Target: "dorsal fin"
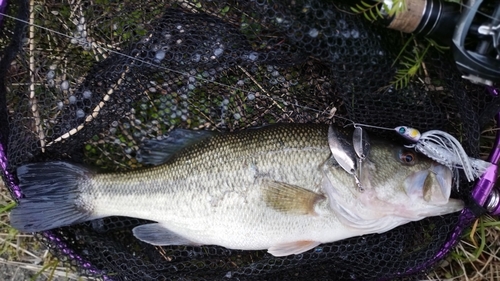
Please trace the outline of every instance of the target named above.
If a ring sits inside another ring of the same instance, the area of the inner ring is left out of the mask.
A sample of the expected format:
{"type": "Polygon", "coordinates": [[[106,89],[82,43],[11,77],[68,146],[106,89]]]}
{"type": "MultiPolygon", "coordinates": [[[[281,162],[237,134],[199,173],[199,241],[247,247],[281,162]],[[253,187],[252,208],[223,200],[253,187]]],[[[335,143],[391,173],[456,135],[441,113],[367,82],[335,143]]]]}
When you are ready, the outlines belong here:
{"type": "Polygon", "coordinates": [[[184,148],[192,145],[208,137],[213,136],[216,132],[206,131],[198,131],[182,129],[175,129],[169,133],[166,137],[160,140],[146,140],[141,147],[141,148],[137,155],[138,161],[144,164],[159,165],[163,164],[169,160],[174,155],[184,148]]]}

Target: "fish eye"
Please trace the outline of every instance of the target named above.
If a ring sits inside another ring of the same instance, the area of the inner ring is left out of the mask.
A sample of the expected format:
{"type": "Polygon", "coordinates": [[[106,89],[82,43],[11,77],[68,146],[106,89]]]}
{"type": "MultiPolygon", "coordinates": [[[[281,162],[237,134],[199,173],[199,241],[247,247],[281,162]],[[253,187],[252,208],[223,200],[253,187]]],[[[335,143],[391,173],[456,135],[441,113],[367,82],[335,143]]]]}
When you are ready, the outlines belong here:
{"type": "Polygon", "coordinates": [[[408,150],[401,150],[399,153],[399,161],[404,164],[407,165],[414,165],[416,162],[416,153],[412,151],[408,150]]]}

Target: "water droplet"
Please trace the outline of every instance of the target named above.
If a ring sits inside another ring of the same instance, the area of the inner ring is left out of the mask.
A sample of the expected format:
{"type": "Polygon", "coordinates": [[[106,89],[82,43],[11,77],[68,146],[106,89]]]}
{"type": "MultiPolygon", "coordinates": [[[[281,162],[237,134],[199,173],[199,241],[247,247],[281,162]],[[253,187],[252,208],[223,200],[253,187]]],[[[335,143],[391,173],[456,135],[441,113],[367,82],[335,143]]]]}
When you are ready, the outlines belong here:
{"type": "Polygon", "coordinates": [[[229,104],[229,100],[228,99],[224,99],[222,103],[225,105],[229,104]]]}
{"type": "Polygon", "coordinates": [[[201,55],[199,54],[194,54],[192,57],[192,61],[195,62],[199,62],[201,58],[201,55]]]}
{"type": "Polygon", "coordinates": [[[160,50],[156,52],[155,57],[156,59],[160,61],[164,59],[166,54],[167,53],[163,50],[160,50]]]}
{"type": "Polygon", "coordinates": [[[223,49],[222,48],[218,48],[214,50],[214,54],[215,56],[219,56],[223,53],[223,49]]]}
{"type": "Polygon", "coordinates": [[[309,36],[314,38],[318,36],[319,32],[317,29],[313,28],[314,29],[311,29],[308,33],[309,36]]]}
{"type": "Polygon", "coordinates": [[[247,99],[250,100],[254,100],[255,99],[255,95],[252,93],[250,93],[247,95],[247,99]]]}
{"type": "Polygon", "coordinates": [[[68,97],[69,103],[71,104],[75,104],[77,100],[77,98],[73,95],[72,95],[68,97]]]}
{"type": "Polygon", "coordinates": [[[55,76],[55,71],[51,70],[50,69],[47,73],[46,78],[49,79],[49,80],[54,78],[55,76]]]}
{"type": "Polygon", "coordinates": [[[242,116],[238,113],[235,113],[233,116],[235,120],[239,120],[241,117],[242,116]]]}
{"type": "Polygon", "coordinates": [[[83,93],[83,98],[88,99],[90,99],[92,95],[92,92],[88,90],[85,90],[83,93]]]}
{"type": "Polygon", "coordinates": [[[61,82],[60,86],[61,90],[63,90],[64,91],[69,89],[69,82],[66,80],[65,80],[61,82]]]}
{"type": "Polygon", "coordinates": [[[358,30],[351,30],[351,34],[352,38],[359,38],[359,37],[360,34],[358,30]]]}
{"type": "Polygon", "coordinates": [[[81,109],[78,109],[76,112],[77,119],[78,118],[83,118],[85,116],[85,112],[81,109]]]}
{"type": "Polygon", "coordinates": [[[135,158],[136,158],[136,159],[140,164],[143,160],[143,159],[142,155],[138,153],[135,158]]]}
{"type": "Polygon", "coordinates": [[[252,52],[248,57],[248,59],[252,61],[256,61],[258,58],[258,53],[254,52],[252,52]]]}
{"type": "Polygon", "coordinates": [[[57,104],[58,109],[61,110],[63,109],[64,105],[65,104],[61,101],[58,101],[57,104]]]}

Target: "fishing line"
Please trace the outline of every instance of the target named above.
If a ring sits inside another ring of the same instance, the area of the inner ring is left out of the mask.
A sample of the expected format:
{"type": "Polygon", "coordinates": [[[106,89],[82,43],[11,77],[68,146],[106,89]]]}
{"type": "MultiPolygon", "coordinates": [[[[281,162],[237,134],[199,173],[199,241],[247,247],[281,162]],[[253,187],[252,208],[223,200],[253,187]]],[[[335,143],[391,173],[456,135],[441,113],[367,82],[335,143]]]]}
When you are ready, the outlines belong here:
{"type": "MultiPolygon", "coordinates": [[[[149,62],[136,57],[131,56],[116,50],[104,47],[94,42],[93,48],[95,47],[105,51],[111,53],[142,63],[168,71],[179,74],[185,76],[191,76],[189,73],[176,70],[149,62]]],[[[0,14],[8,18],[36,27],[54,34],[56,34],[69,39],[78,39],[77,37],[71,36],[55,30],[36,24],[32,24],[29,22],[0,12],[0,14]]],[[[240,91],[246,93],[253,93],[253,91],[247,90],[226,84],[220,82],[214,81],[201,77],[193,77],[197,80],[222,86],[232,90],[240,91]]],[[[325,113],[326,110],[321,110],[307,106],[302,105],[295,103],[297,107],[319,113],[325,113]]],[[[274,101],[288,104],[288,102],[283,99],[272,97],[266,94],[260,96],[274,101]]]]}

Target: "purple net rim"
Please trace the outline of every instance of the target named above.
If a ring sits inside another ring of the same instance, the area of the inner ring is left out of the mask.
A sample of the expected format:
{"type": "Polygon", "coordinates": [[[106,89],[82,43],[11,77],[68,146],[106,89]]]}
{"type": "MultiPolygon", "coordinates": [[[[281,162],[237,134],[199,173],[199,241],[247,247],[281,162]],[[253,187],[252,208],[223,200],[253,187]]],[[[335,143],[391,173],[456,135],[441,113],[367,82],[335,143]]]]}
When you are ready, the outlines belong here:
{"type": "Polygon", "coordinates": [[[8,0],[0,0],[0,27],[2,27],[3,21],[3,12],[4,14],[8,3],[8,0]]]}

